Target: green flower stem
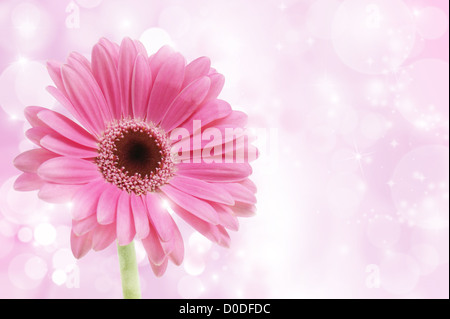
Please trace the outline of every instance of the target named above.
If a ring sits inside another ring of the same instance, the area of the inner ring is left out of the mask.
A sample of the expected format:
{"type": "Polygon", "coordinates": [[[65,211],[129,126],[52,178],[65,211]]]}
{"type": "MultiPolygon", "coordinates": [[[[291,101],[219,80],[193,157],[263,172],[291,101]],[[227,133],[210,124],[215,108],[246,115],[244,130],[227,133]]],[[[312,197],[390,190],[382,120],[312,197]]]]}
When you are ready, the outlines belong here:
{"type": "Polygon", "coordinates": [[[129,243],[131,244],[124,246],[117,245],[121,277],[123,294],[124,299],[140,299],[141,295],[138,270],[135,251],[134,242],[129,243]]]}

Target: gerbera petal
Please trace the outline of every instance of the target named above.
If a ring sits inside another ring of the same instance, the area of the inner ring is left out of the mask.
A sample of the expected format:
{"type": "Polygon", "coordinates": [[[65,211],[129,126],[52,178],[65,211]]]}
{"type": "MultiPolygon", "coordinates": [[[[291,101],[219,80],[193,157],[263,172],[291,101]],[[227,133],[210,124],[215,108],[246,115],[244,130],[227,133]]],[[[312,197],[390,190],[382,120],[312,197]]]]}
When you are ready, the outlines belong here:
{"type": "Polygon", "coordinates": [[[190,213],[207,222],[215,225],[218,224],[218,217],[216,211],[209,204],[202,200],[194,197],[179,190],[175,188],[168,184],[166,184],[159,189],[172,201],[183,208],[190,212],[190,213]]]}
{"type": "Polygon", "coordinates": [[[256,206],[252,204],[244,203],[240,202],[236,202],[234,206],[231,207],[235,215],[239,217],[251,217],[255,215],[256,210],[256,206]]]}
{"type": "Polygon", "coordinates": [[[163,249],[158,236],[157,236],[156,232],[152,227],[149,232],[147,237],[142,239],[142,243],[147,253],[147,255],[151,263],[157,265],[161,265],[165,259],[166,255],[163,249]]]}
{"type": "Polygon", "coordinates": [[[221,188],[222,187],[237,201],[249,204],[255,204],[257,200],[253,192],[243,185],[239,183],[220,183],[221,188]]]}
{"type": "Polygon", "coordinates": [[[87,233],[97,227],[98,225],[95,214],[93,214],[81,220],[73,220],[72,223],[72,229],[75,235],[80,236],[81,236],[87,233]]]}
{"type": "Polygon", "coordinates": [[[69,139],[75,142],[96,149],[96,139],[84,129],[74,122],[63,115],[59,113],[46,109],[39,112],[37,116],[45,125],[51,128],[56,132],[69,139]]]}
{"type": "Polygon", "coordinates": [[[147,58],[140,54],[138,54],[135,63],[133,71],[132,82],[131,87],[132,93],[132,105],[134,117],[144,119],[146,115],[149,98],[151,90],[152,82],[152,77],[150,68],[148,63],[147,58]]]}
{"type": "Polygon", "coordinates": [[[21,173],[23,174],[19,175],[15,181],[13,186],[15,190],[20,191],[30,191],[39,189],[44,183],[39,177],[37,174],[33,173],[21,173]]]}
{"type": "Polygon", "coordinates": [[[234,214],[232,209],[228,206],[222,204],[216,203],[210,203],[211,205],[216,211],[218,213],[219,219],[220,224],[227,228],[231,230],[237,231],[239,228],[239,222],[237,218],[234,214]]]}
{"type": "Polygon", "coordinates": [[[72,252],[75,258],[79,259],[86,255],[88,252],[92,247],[92,234],[88,233],[82,236],[77,236],[72,229],[71,233],[70,238],[72,252]]]}
{"type": "Polygon", "coordinates": [[[133,215],[131,209],[130,196],[127,192],[123,191],[120,195],[117,206],[116,225],[118,244],[122,246],[127,245],[132,241],[136,233],[134,224],[133,215]]]}
{"type": "Polygon", "coordinates": [[[151,262],[150,263],[152,270],[155,275],[155,276],[160,277],[164,274],[167,269],[168,263],[168,258],[165,258],[161,264],[159,265],[155,264],[151,262]]]}
{"type": "Polygon", "coordinates": [[[243,180],[249,176],[252,172],[251,166],[247,163],[178,163],[178,169],[177,174],[188,177],[200,179],[209,182],[238,182],[243,180]]]}
{"type": "Polygon", "coordinates": [[[207,95],[206,94],[205,100],[211,100],[217,98],[221,91],[224,85],[225,81],[225,79],[223,75],[218,73],[214,73],[216,74],[209,75],[211,82],[210,88],[207,95]]]}
{"type": "Polygon", "coordinates": [[[182,191],[195,197],[211,201],[225,204],[230,205],[234,205],[234,200],[232,196],[227,192],[226,188],[220,186],[215,184],[209,183],[204,181],[183,176],[174,176],[169,182],[169,184],[182,191]]]}
{"type": "Polygon", "coordinates": [[[46,127],[47,125],[40,120],[37,116],[38,113],[47,109],[37,106],[29,106],[24,109],[24,115],[27,120],[31,125],[33,127],[46,127]]]}
{"type": "Polygon", "coordinates": [[[220,242],[221,236],[217,227],[217,226],[207,222],[195,216],[188,211],[176,204],[171,204],[172,208],[175,212],[179,216],[185,221],[192,227],[207,238],[212,241],[218,243],[220,242]]]}
{"type": "Polygon", "coordinates": [[[230,247],[231,239],[228,233],[224,227],[220,225],[217,226],[219,233],[219,240],[218,244],[221,246],[228,248],[230,247]]]}
{"type": "Polygon", "coordinates": [[[162,204],[162,199],[159,198],[159,196],[153,193],[148,193],[146,196],[146,203],[149,216],[151,222],[162,241],[168,241],[172,238],[173,234],[173,221],[170,215],[167,211],[162,204]]]}
{"type": "Polygon", "coordinates": [[[95,158],[98,154],[96,150],[79,144],[72,141],[59,135],[55,134],[48,134],[40,139],[40,145],[44,148],[54,153],[71,157],[84,158],[95,158]]]}
{"type": "Polygon", "coordinates": [[[100,135],[105,128],[105,121],[102,115],[101,108],[95,94],[90,87],[86,84],[87,79],[82,76],[79,71],[75,70],[72,66],[64,65],[62,68],[62,74],[64,83],[68,96],[74,107],[83,118],[85,121],[89,123],[95,134],[100,135]]]}
{"type": "Polygon", "coordinates": [[[106,46],[110,46],[101,41],[96,45],[95,45],[92,51],[92,72],[104,95],[107,103],[111,109],[111,113],[115,119],[119,119],[121,116],[120,86],[117,68],[117,56],[115,61],[112,51],[112,47],[108,50],[106,46]]]}
{"type": "Polygon", "coordinates": [[[161,122],[161,127],[167,131],[165,132],[169,132],[176,127],[184,122],[195,110],[205,97],[208,91],[210,85],[210,81],[208,77],[203,77],[196,80],[187,86],[174,100],[168,108],[161,122]]]}
{"type": "Polygon", "coordinates": [[[120,88],[122,108],[122,112],[123,116],[133,116],[132,110],[131,87],[134,67],[136,58],[138,52],[134,43],[131,39],[126,37],[122,41],[119,52],[118,71],[120,82],[120,88]]]}
{"type": "Polygon", "coordinates": [[[38,167],[37,173],[43,180],[55,183],[68,184],[84,184],[95,180],[101,178],[101,176],[95,164],[91,162],[82,159],[67,157],[56,157],[46,161],[38,167]]]}
{"type": "Polygon", "coordinates": [[[258,192],[257,191],[257,188],[255,184],[252,180],[248,179],[246,179],[240,182],[240,184],[241,184],[248,189],[254,193],[258,192]]]}
{"type": "Polygon", "coordinates": [[[94,182],[84,185],[74,194],[73,199],[73,205],[71,211],[73,221],[74,220],[82,220],[92,215],[95,215],[99,199],[103,191],[105,184],[102,180],[98,182],[94,182]]]}
{"type": "Polygon", "coordinates": [[[99,224],[106,225],[113,223],[116,219],[116,215],[118,200],[121,193],[121,190],[116,187],[116,186],[108,184],[105,188],[99,199],[97,210],[97,220],[99,224]]]}
{"type": "Polygon", "coordinates": [[[50,183],[44,183],[41,187],[38,193],[38,197],[43,200],[47,202],[54,203],[66,203],[71,201],[73,196],[76,192],[82,185],[69,185],[50,183]]]}
{"type": "Polygon", "coordinates": [[[92,247],[95,251],[99,251],[104,249],[106,248],[115,240],[116,236],[116,226],[114,222],[113,224],[105,225],[98,225],[92,232],[92,247]]]}
{"type": "Polygon", "coordinates": [[[58,155],[49,151],[44,149],[39,148],[23,152],[16,157],[13,162],[15,167],[24,172],[32,173],[36,173],[41,164],[51,159],[56,158],[58,155]]]}
{"type": "Polygon", "coordinates": [[[131,207],[133,215],[137,238],[141,239],[147,237],[149,233],[150,228],[148,215],[147,208],[143,201],[143,197],[131,194],[131,207]]]}
{"type": "MultiPolygon", "coordinates": [[[[171,224],[172,222],[173,236],[171,240],[170,239],[171,249],[169,255],[170,260],[176,265],[180,265],[182,262],[184,258],[184,244],[182,236],[176,224],[170,216],[171,224]]],[[[164,247],[164,242],[162,242],[162,243],[164,247]]]]}
{"type": "Polygon", "coordinates": [[[187,86],[192,82],[197,79],[207,75],[210,69],[211,62],[209,58],[207,57],[200,57],[187,64],[185,71],[184,80],[182,86],[183,88],[187,86]]]}
{"type": "Polygon", "coordinates": [[[39,127],[33,127],[27,130],[25,133],[26,136],[30,141],[39,146],[41,146],[40,140],[45,136],[54,132],[50,129],[46,127],[37,126],[39,127]]]}
{"type": "Polygon", "coordinates": [[[191,135],[196,132],[193,132],[193,121],[200,121],[201,125],[203,126],[207,125],[213,121],[219,119],[223,118],[229,115],[232,111],[230,104],[225,101],[215,99],[217,100],[211,100],[207,102],[202,103],[186,121],[180,127],[186,128],[190,133],[191,135]]]}
{"type": "Polygon", "coordinates": [[[55,84],[57,88],[64,91],[64,86],[61,73],[62,63],[55,61],[48,61],[46,65],[47,67],[48,72],[51,78],[55,84]]]}
{"type": "Polygon", "coordinates": [[[163,64],[167,61],[169,57],[175,53],[173,49],[169,46],[165,46],[161,47],[155,54],[149,57],[148,61],[151,69],[153,81],[155,80],[158,73],[163,64]]]}
{"type": "Polygon", "coordinates": [[[185,61],[183,55],[176,53],[170,56],[160,69],[154,81],[150,96],[147,114],[147,119],[157,124],[160,122],[166,112],[168,107],[179,92],[184,78],[185,61]]]}

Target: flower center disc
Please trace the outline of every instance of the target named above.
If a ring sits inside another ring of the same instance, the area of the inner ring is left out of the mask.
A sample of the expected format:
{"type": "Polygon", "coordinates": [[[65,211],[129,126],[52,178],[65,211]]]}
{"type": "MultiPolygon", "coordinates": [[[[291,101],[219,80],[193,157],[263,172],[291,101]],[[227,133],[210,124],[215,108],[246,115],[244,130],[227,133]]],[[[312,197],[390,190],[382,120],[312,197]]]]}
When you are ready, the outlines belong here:
{"type": "Polygon", "coordinates": [[[170,150],[170,143],[165,133],[159,128],[149,123],[126,119],[112,124],[104,133],[100,141],[98,151],[96,162],[105,180],[130,193],[133,192],[138,195],[140,195],[155,191],[157,187],[164,185],[174,175],[174,165],[170,150]]]}

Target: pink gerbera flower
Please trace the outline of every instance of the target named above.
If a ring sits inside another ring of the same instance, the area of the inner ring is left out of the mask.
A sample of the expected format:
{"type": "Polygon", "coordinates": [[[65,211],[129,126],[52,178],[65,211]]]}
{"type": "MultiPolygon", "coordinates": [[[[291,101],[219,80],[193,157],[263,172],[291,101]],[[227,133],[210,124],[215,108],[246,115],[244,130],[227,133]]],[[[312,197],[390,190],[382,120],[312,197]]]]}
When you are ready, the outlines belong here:
{"type": "Polygon", "coordinates": [[[166,46],[150,57],[140,42],[125,38],[120,46],[103,38],[93,48],[91,62],[78,53],[71,53],[66,64],[48,62],[48,69],[56,87],[48,87],[49,92],[72,114],[73,119],[48,109],[35,106],[27,107],[24,114],[32,127],[25,135],[39,147],[20,154],[14,161],[15,166],[23,172],[15,182],[15,188],[22,191],[37,190],[40,198],[52,202],[72,201],[72,220],[71,247],[75,257],[82,258],[90,249],[99,250],[106,249],[116,238],[119,246],[129,245],[136,237],[142,241],[154,273],[159,277],[165,272],[169,260],[178,265],[182,262],[184,253],[182,236],[167,207],[206,237],[222,246],[228,246],[231,240],[226,230],[238,230],[237,217],[253,215],[255,208],[255,186],[248,178],[252,171],[247,158],[238,164],[235,156],[232,162],[223,162],[229,152],[240,148],[246,152],[250,145],[241,133],[214,143],[203,140],[196,144],[195,136],[212,128],[225,136],[226,129],[244,128],[247,115],[238,111],[233,111],[228,103],[217,98],[224,83],[224,77],[211,68],[209,58],[201,57],[186,65],[184,57],[166,46]],[[213,151],[203,152],[208,145],[213,151]],[[195,121],[202,125],[196,129],[195,121]]]}

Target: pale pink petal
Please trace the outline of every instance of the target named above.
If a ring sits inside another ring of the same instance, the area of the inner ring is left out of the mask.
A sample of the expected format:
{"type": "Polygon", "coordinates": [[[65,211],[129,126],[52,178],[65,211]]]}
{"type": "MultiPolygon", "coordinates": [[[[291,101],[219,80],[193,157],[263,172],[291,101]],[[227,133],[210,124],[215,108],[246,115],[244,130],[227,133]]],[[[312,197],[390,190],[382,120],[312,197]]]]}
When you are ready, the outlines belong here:
{"type": "Polygon", "coordinates": [[[256,211],[256,206],[252,204],[237,202],[236,202],[234,206],[231,207],[235,215],[239,217],[251,217],[255,215],[256,211]]]}
{"type": "Polygon", "coordinates": [[[66,157],[56,157],[46,161],[41,165],[39,167],[37,171],[38,175],[44,180],[49,182],[65,184],[82,184],[102,178],[95,164],[91,162],[82,159],[66,157]]]}
{"type": "Polygon", "coordinates": [[[258,192],[257,191],[257,188],[254,182],[249,179],[246,179],[240,182],[240,184],[241,184],[254,193],[258,192]]]}
{"type": "Polygon", "coordinates": [[[169,106],[173,100],[179,93],[184,77],[185,62],[184,58],[181,54],[175,53],[171,55],[160,69],[154,81],[150,96],[147,114],[147,120],[157,124],[161,121],[169,106]]]}
{"type": "Polygon", "coordinates": [[[179,216],[185,221],[192,227],[198,231],[199,233],[203,235],[210,240],[214,242],[219,243],[221,239],[221,235],[216,225],[213,225],[193,215],[188,211],[177,205],[172,202],[172,208],[175,212],[179,216]]]}
{"type": "Polygon", "coordinates": [[[159,196],[154,193],[148,193],[146,196],[146,201],[148,213],[152,224],[155,228],[158,234],[162,241],[168,241],[172,238],[173,234],[173,221],[170,215],[164,207],[163,208],[162,200],[159,196]]]}
{"type": "Polygon", "coordinates": [[[150,68],[148,63],[147,58],[140,54],[138,54],[135,63],[133,72],[131,88],[132,92],[132,105],[134,117],[136,118],[145,119],[147,112],[147,108],[151,90],[152,82],[152,77],[150,68]]]}
{"type": "Polygon", "coordinates": [[[30,191],[39,189],[44,183],[39,177],[37,174],[33,173],[22,173],[15,181],[13,186],[15,190],[20,191],[30,191]]]}
{"type": "Polygon", "coordinates": [[[214,73],[216,74],[209,75],[211,82],[210,88],[208,93],[205,98],[205,100],[212,100],[217,98],[221,91],[224,85],[225,81],[225,79],[223,75],[218,73],[214,73]]]}
{"type": "Polygon", "coordinates": [[[121,115],[121,106],[120,87],[117,66],[117,56],[115,60],[112,50],[113,50],[107,42],[101,41],[96,45],[95,45],[92,51],[92,72],[101,89],[110,108],[112,114],[115,119],[120,119],[121,115]],[[107,48],[109,46],[109,51],[107,48]]]}
{"type": "Polygon", "coordinates": [[[65,91],[61,73],[62,63],[55,61],[48,61],[46,65],[47,67],[48,73],[58,89],[63,91],[64,94],[66,92],[65,91]]]}
{"type": "Polygon", "coordinates": [[[171,56],[175,53],[173,49],[169,46],[165,46],[161,47],[155,54],[149,57],[148,61],[151,69],[153,81],[155,80],[158,73],[162,66],[169,58],[171,56]]]}
{"type": "Polygon", "coordinates": [[[105,128],[107,126],[100,110],[101,107],[92,89],[87,85],[86,80],[79,72],[69,65],[64,65],[62,68],[63,81],[68,95],[68,97],[76,110],[90,126],[90,128],[94,130],[93,133],[100,135],[105,128]]]}
{"type": "Polygon", "coordinates": [[[52,152],[62,155],[71,157],[84,158],[95,158],[98,154],[96,150],[79,144],[59,135],[53,133],[43,136],[40,141],[40,145],[44,148],[52,152]]]}
{"type": "Polygon", "coordinates": [[[225,227],[231,230],[236,231],[239,229],[239,222],[235,215],[234,214],[232,209],[228,206],[222,204],[214,203],[210,203],[213,208],[215,209],[218,214],[219,218],[219,223],[225,227]]]}
{"type": "Polygon", "coordinates": [[[220,235],[219,236],[219,240],[218,244],[221,246],[228,248],[230,247],[231,239],[228,233],[224,227],[220,225],[217,226],[220,235]]]}
{"type": "Polygon", "coordinates": [[[248,121],[248,116],[244,113],[240,111],[233,110],[229,115],[225,117],[212,122],[207,126],[206,125],[205,130],[207,127],[224,128],[230,128],[241,127],[241,128],[245,127],[248,121]]]}
{"type": "Polygon", "coordinates": [[[62,91],[54,87],[48,85],[47,90],[63,107],[64,107],[90,132],[91,133],[99,135],[93,125],[94,125],[85,115],[77,110],[69,99],[62,92],[62,91]]]}
{"type": "Polygon", "coordinates": [[[118,71],[120,82],[120,88],[122,108],[122,114],[124,117],[129,116],[133,116],[132,109],[132,102],[131,87],[132,83],[133,71],[136,59],[138,53],[134,43],[130,38],[126,37],[122,41],[119,52],[118,71]]]}
{"type": "Polygon", "coordinates": [[[188,85],[174,100],[168,108],[161,122],[161,127],[168,132],[175,128],[186,120],[195,110],[205,97],[208,91],[210,85],[210,81],[208,77],[202,77],[188,85]]]}
{"type": "Polygon", "coordinates": [[[15,167],[24,172],[31,173],[36,173],[41,165],[45,162],[49,160],[54,158],[58,158],[58,155],[47,150],[38,148],[23,152],[16,157],[13,162],[15,167]]]}
{"type": "Polygon", "coordinates": [[[180,127],[186,128],[190,133],[191,135],[196,132],[193,132],[193,121],[200,121],[201,125],[205,126],[215,120],[223,118],[229,115],[232,111],[230,104],[225,101],[215,99],[217,100],[211,100],[201,104],[194,112],[180,127]]]}
{"type": "Polygon", "coordinates": [[[252,172],[251,166],[247,163],[181,163],[177,165],[178,169],[177,174],[188,177],[200,179],[209,182],[238,182],[243,180],[247,178],[252,172]]]}
{"type": "Polygon", "coordinates": [[[24,109],[24,113],[25,117],[32,127],[46,127],[47,125],[40,120],[37,116],[39,112],[47,110],[47,109],[42,107],[36,106],[29,106],[24,109]]]}
{"type": "Polygon", "coordinates": [[[118,200],[120,195],[122,191],[112,184],[108,184],[105,188],[99,199],[97,210],[97,220],[99,224],[106,225],[113,223],[116,219],[116,215],[118,200]]]}
{"type": "Polygon", "coordinates": [[[59,113],[46,109],[41,111],[37,115],[38,119],[42,121],[47,126],[51,128],[56,132],[69,139],[79,144],[92,148],[96,149],[97,145],[96,146],[97,140],[84,129],[74,122],[63,115],[59,113]]]}
{"type": "Polygon", "coordinates": [[[166,255],[162,247],[158,236],[155,231],[153,227],[152,227],[147,237],[141,240],[144,247],[147,253],[147,255],[151,263],[157,265],[161,265],[165,259],[166,255]]]}
{"type": "Polygon", "coordinates": [[[69,185],[49,183],[44,183],[41,187],[38,193],[38,197],[43,200],[47,202],[54,203],[66,203],[71,201],[73,196],[77,190],[82,186],[80,185],[69,185]]]}
{"type": "Polygon", "coordinates": [[[199,218],[204,220],[215,225],[218,224],[218,217],[216,212],[209,204],[202,200],[194,197],[179,190],[175,188],[168,184],[167,184],[159,188],[169,199],[175,203],[199,218]]]}
{"type": "Polygon", "coordinates": [[[81,220],[73,220],[72,223],[72,229],[75,235],[80,236],[81,236],[89,232],[98,226],[98,225],[95,214],[93,214],[81,220]]]}
{"type": "Polygon", "coordinates": [[[131,209],[130,196],[127,192],[123,191],[120,196],[118,200],[116,220],[116,227],[117,234],[118,244],[122,246],[128,245],[133,239],[136,233],[134,224],[133,215],[131,209]]]}
{"type": "Polygon", "coordinates": [[[257,200],[253,192],[243,185],[239,183],[220,183],[220,187],[222,187],[237,201],[249,204],[255,204],[257,200]]]}
{"type": "Polygon", "coordinates": [[[168,263],[168,258],[165,258],[161,264],[159,265],[157,265],[151,262],[150,263],[152,270],[155,275],[155,276],[160,277],[164,274],[167,269],[168,263]]]}
{"type": "Polygon", "coordinates": [[[48,128],[49,127],[36,126],[38,127],[33,127],[27,130],[25,133],[26,136],[30,141],[39,146],[41,146],[40,141],[43,137],[54,132],[53,130],[48,128]]]}
{"type": "MultiPolygon", "coordinates": [[[[182,262],[184,258],[184,244],[183,239],[181,233],[172,218],[171,219],[173,232],[173,236],[171,240],[171,245],[172,247],[170,251],[169,256],[170,260],[176,265],[181,265],[182,262]]],[[[163,244],[164,246],[164,241],[163,244]]]]}
{"type": "Polygon", "coordinates": [[[230,205],[234,205],[234,200],[233,198],[222,185],[218,185],[200,180],[187,177],[183,176],[174,176],[169,182],[169,184],[182,191],[195,197],[211,201],[225,204],[230,205]]]}
{"type": "Polygon", "coordinates": [[[211,62],[209,58],[207,57],[199,57],[191,62],[186,66],[183,84],[182,85],[183,88],[187,86],[192,82],[197,79],[207,75],[210,69],[211,62]]]}
{"type": "Polygon", "coordinates": [[[113,59],[114,65],[118,65],[118,61],[119,55],[120,46],[116,43],[112,42],[105,38],[101,38],[99,41],[99,44],[103,46],[106,50],[110,57],[113,59]]]}
{"type": "Polygon", "coordinates": [[[95,215],[99,198],[103,191],[105,186],[105,182],[101,181],[97,181],[99,182],[94,182],[84,185],[78,190],[76,192],[73,197],[73,205],[71,211],[73,221],[74,220],[81,220],[87,218],[88,216],[95,215]]]}
{"type": "Polygon", "coordinates": [[[104,249],[108,247],[116,238],[116,226],[114,222],[113,224],[107,225],[98,225],[92,232],[92,247],[95,251],[99,251],[104,249]]]}
{"type": "Polygon", "coordinates": [[[141,239],[147,237],[149,233],[150,228],[148,215],[147,208],[143,201],[143,197],[134,195],[135,194],[130,194],[131,198],[131,207],[135,225],[136,233],[137,238],[141,239]]]}
{"type": "Polygon", "coordinates": [[[71,232],[70,239],[72,252],[75,258],[79,259],[86,255],[92,247],[92,234],[88,233],[82,236],[77,236],[72,230],[71,232]]]}

